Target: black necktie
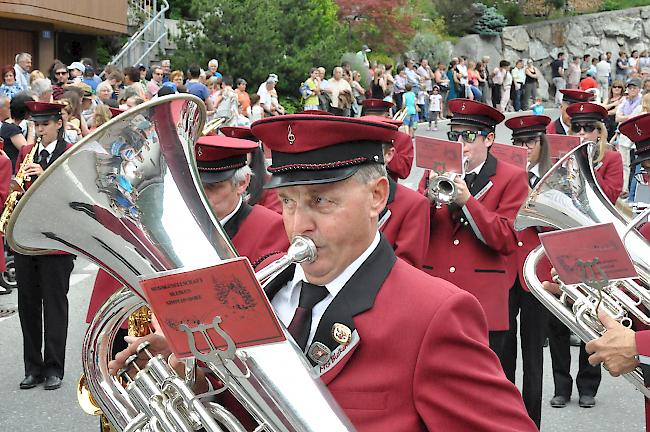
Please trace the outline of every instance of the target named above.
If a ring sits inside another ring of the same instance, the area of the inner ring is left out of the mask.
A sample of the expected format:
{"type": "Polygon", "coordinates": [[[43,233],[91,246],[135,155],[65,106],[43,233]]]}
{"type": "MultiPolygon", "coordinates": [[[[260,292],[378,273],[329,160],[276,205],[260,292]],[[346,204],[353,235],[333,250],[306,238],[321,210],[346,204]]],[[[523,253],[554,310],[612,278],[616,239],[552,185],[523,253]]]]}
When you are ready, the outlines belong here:
{"type": "Polygon", "coordinates": [[[531,187],[534,187],[539,179],[539,177],[535,174],[532,172],[528,172],[529,183],[531,187]]]}
{"type": "Polygon", "coordinates": [[[465,181],[467,185],[468,189],[471,189],[472,185],[475,180],[477,176],[477,174],[475,173],[469,173],[465,175],[465,181]]]}
{"type": "Polygon", "coordinates": [[[306,347],[312,323],[312,313],[313,307],[324,299],[328,294],[328,290],[323,286],[315,285],[302,281],[299,305],[296,309],[294,316],[288,328],[289,332],[300,347],[304,351],[306,347]]]}
{"type": "Polygon", "coordinates": [[[39,164],[44,170],[46,169],[48,164],[47,161],[48,158],[50,154],[49,153],[47,150],[43,149],[39,154],[40,158],[39,160],[39,164]]]}

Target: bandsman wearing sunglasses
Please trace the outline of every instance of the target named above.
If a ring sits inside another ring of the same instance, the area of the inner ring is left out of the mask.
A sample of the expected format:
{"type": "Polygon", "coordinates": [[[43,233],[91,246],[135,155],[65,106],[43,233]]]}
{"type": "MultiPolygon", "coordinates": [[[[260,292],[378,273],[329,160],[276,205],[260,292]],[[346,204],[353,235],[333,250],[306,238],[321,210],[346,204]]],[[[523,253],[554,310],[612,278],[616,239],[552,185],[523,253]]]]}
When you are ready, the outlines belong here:
{"type": "MultiPolygon", "coordinates": [[[[621,154],[607,148],[607,132],[603,122],[607,117],[607,110],[603,107],[593,103],[585,102],[570,105],[566,110],[571,122],[569,134],[579,136],[583,142],[592,142],[596,144],[593,155],[594,170],[598,184],[611,202],[615,203],[623,188],[623,171],[621,154]]],[[[550,317],[549,322],[549,342],[552,360],[553,374],[555,389],[554,396],[550,402],[551,406],[561,408],[565,406],[570,399],[573,385],[573,381],[570,372],[571,358],[569,342],[570,331],[556,317],[550,317]]],[[[590,366],[585,348],[585,343],[580,343],[579,369],[576,380],[579,396],[579,406],[585,408],[593,407],[596,403],[595,398],[601,379],[601,371],[600,366],[590,366]]]]}
{"type": "MultiPolygon", "coordinates": [[[[424,271],[447,280],[474,295],[480,302],[487,316],[490,346],[500,358],[509,324],[508,307],[508,294],[516,276],[508,262],[508,256],[515,252],[517,243],[513,222],[518,209],[528,194],[527,176],[525,170],[495,159],[489,151],[495,139],[495,126],[504,120],[503,114],[488,105],[465,99],[455,99],[448,104],[452,117],[448,139],[463,143],[463,154],[467,161],[465,176],[455,176],[454,181],[458,192],[454,201],[449,205],[438,208],[432,203],[430,207],[431,229],[428,248],[423,267],[424,271]]],[[[426,172],[419,189],[425,194],[427,183],[435,178],[436,174],[426,172]]]]}
{"type": "Polygon", "coordinates": [[[570,117],[566,111],[569,105],[575,103],[592,101],[596,96],[592,93],[576,89],[561,89],[559,93],[562,93],[562,102],[560,105],[560,117],[547,125],[546,132],[548,134],[568,135],[570,127],[570,117]]]}
{"type": "MultiPolygon", "coordinates": [[[[541,412],[543,372],[543,347],[546,336],[546,325],[549,315],[545,308],[531,293],[523,277],[523,265],[528,254],[540,244],[538,232],[535,226],[516,233],[518,239],[516,255],[510,260],[518,276],[509,292],[509,330],[504,347],[503,368],[506,375],[511,382],[515,382],[518,345],[517,340],[517,316],[519,316],[519,332],[521,340],[523,375],[522,395],[529,415],[539,429],[541,421],[541,412]]],[[[545,130],[551,120],[548,116],[524,115],[511,118],[505,124],[512,132],[513,145],[526,148],[528,159],[528,172],[529,188],[533,188],[552,166],[548,142],[546,138],[545,130]]],[[[546,260],[538,266],[538,277],[542,280],[548,280],[550,276],[550,263],[546,260]]]]}

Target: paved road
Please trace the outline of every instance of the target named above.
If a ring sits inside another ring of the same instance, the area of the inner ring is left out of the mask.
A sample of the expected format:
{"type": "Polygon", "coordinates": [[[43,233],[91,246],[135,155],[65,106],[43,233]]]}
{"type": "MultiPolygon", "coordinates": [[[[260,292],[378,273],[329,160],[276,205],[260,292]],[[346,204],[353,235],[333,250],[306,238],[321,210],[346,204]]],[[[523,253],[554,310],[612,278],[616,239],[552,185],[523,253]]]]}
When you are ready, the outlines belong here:
{"type": "MultiPolygon", "coordinates": [[[[80,355],[82,339],[86,326],[84,319],[96,271],[95,267],[82,259],[78,259],[72,276],[70,294],[70,321],[67,351],[66,374],[62,388],[56,391],[44,391],[41,387],[30,390],[18,390],[18,384],[23,377],[22,344],[19,321],[17,315],[0,322],[0,394],[0,432],[31,431],[63,432],[74,431],[97,431],[97,420],[82,413],[76,403],[76,383],[81,372],[80,355]]],[[[642,431],[644,423],[642,396],[622,378],[614,379],[605,372],[595,408],[587,410],[579,408],[575,399],[565,409],[552,409],[546,402],[553,396],[550,356],[546,349],[545,358],[544,403],[542,432],[595,432],[642,431]]],[[[17,304],[16,292],[0,297],[0,309],[17,304]]],[[[509,134],[500,128],[497,132],[498,142],[509,142],[509,134]]],[[[422,172],[416,170],[405,183],[415,185],[422,172]]],[[[577,348],[572,348],[573,371],[577,369],[577,348]]],[[[446,127],[443,122],[435,136],[443,136],[446,127]]],[[[426,131],[424,126],[419,132],[426,135],[435,133],[426,131]]],[[[517,384],[521,385],[521,375],[517,384]]]]}

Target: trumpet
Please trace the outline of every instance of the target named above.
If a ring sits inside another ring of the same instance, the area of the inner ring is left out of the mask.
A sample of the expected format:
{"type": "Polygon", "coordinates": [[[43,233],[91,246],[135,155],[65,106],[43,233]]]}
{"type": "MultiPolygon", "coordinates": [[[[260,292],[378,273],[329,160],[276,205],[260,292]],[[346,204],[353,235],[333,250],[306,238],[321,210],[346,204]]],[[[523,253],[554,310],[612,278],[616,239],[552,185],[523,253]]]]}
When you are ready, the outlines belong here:
{"type": "MultiPolygon", "coordinates": [[[[448,175],[439,175],[429,182],[427,193],[428,197],[436,204],[436,208],[441,208],[443,204],[448,205],[456,199],[458,192],[454,180],[454,179],[460,175],[456,173],[451,173],[448,175]]],[[[469,158],[463,157],[462,174],[464,176],[469,162],[469,158]]]]}

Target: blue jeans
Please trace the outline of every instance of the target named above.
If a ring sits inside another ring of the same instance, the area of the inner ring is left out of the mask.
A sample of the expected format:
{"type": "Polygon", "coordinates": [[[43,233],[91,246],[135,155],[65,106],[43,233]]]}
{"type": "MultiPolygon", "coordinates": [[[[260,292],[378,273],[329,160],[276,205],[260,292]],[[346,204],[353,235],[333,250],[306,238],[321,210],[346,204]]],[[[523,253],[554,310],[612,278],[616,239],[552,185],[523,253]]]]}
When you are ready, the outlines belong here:
{"type": "Polygon", "coordinates": [[[641,169],[640,164],[636,164],[634,167],[634,171],[630,174],[630,181],[629,194],[627,200],[629,202],[634,202],[637,185],[636,175],[641,169]]]}
{"type": "Polygon", "coordinates": [[[515,90],[514,105],[514,110],[519,112],[522,108],[523,88],[523,86],[519,87],[521,88],[515,90]]]}

